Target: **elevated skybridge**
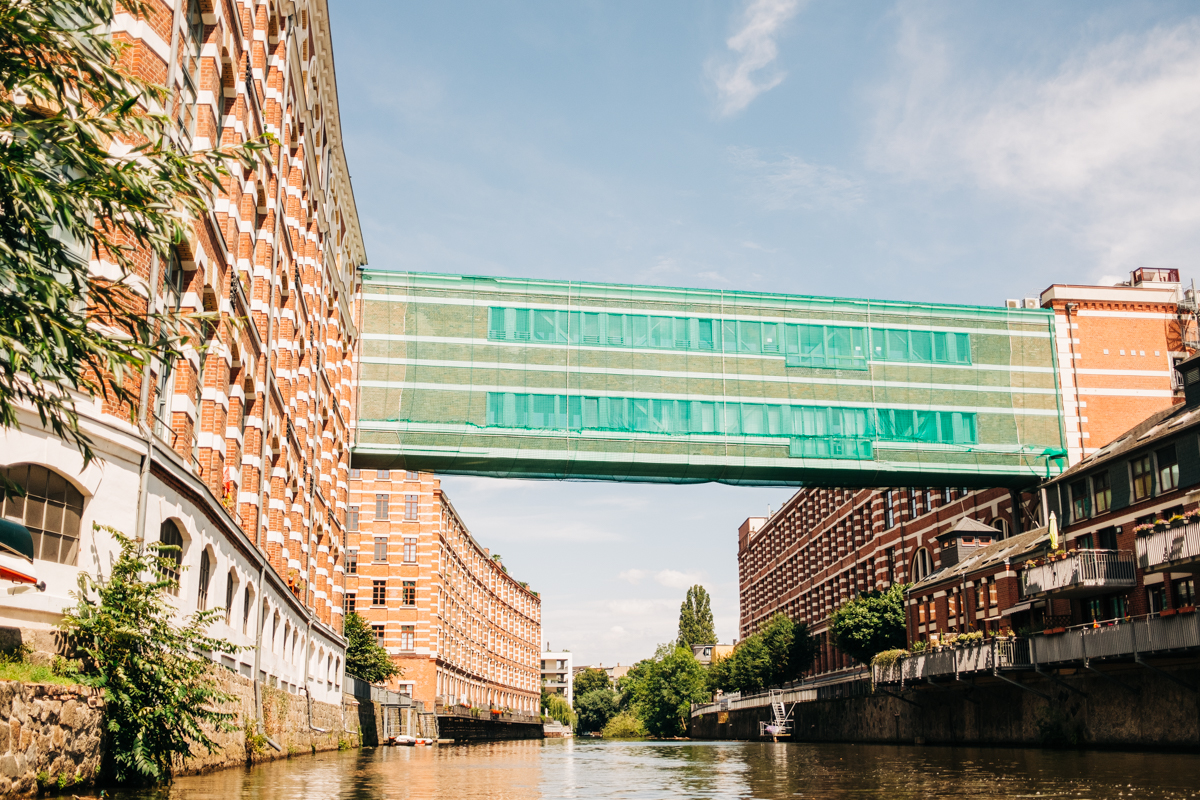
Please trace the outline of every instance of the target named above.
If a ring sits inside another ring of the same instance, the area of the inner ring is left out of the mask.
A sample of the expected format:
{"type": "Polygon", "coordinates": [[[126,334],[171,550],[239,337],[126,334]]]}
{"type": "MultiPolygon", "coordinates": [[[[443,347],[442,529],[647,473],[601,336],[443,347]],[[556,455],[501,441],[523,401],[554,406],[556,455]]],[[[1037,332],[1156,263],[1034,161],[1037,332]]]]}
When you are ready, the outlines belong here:
{"type": "Polygon", "coordinates": [[[1057,383],[1052,312],[757,293],[376,271],[363,274],[357,390],[358,420],[352,454],[353,466],[490,476],[765,485],[1026,487],[1064,466],[1063,422],[1057,383]]]}

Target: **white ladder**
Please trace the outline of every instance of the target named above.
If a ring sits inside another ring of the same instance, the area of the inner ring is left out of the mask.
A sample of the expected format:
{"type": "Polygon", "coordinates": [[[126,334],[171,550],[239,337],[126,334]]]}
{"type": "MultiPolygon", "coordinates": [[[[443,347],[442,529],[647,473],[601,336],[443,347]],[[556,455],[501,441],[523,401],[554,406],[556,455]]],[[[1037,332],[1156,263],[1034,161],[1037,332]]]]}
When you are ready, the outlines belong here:
{"type": "Polygon", "coordinates": [[[782,690],[772,689],[769,696],[769,700],[772,713],[772,721],[759,721],[760,736],[771,736],[773,739],[780,736],[790,736],[792,727],[791,712],[786,709],[782,699],[782,690]]]}

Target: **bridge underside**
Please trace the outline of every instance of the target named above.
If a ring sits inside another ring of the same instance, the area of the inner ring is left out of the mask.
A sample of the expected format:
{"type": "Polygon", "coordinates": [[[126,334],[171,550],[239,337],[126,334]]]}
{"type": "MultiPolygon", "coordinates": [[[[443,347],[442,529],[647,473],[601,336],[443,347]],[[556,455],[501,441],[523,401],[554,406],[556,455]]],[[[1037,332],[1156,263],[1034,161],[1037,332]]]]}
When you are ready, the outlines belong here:
{"type": "Polygon", "coordinates": [[[1025,487],[1057,471],[1062,463],[1062,423],[1054,359],[1053,316],[1045,311],[923,305],[741,293],[367,271],[364,275],[358,384],[358,420],[351,463],[358,468],[431,470],[448,474],[539,478],[767,485],[1025,487]]]}

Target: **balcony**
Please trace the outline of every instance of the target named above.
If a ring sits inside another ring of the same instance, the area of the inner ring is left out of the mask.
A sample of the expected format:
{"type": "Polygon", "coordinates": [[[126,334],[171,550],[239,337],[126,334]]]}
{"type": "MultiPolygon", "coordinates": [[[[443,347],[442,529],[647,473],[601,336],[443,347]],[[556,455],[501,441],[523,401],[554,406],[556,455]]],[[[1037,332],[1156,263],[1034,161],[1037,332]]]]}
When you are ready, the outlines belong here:
{"type": "Polygon", "coordinates": [[[1194,522],[1162,531],[1156,531],[1144,536],[1138,536],[1135,545],[1138,566],[1149,573],[1170,570],[1192,572],[1200,571],[1200,522],[1194,522]]]}
{"type": "Polygon", "coordinates": [[[878,684],[900,683],[909,684],[915,681],[943,678],[948,679],[958,679],[963,676],[1015,669],[1028,669],[1031,665],[1028,639],[1008,639],[994,638],[987,641],[963,646],[945,647],[936,650],[911,654],[885,666],[876,665],[872,667],[874,681],[878,684]]]}
{"type": "Polygon", "coordinates": [[[1023,597],[1054,596],[1064,598],[1091,596],[1133,587],[1136,583],[1134,556],[1127,551],[1105,550],[1075,550],[1067,553],[1065,557],[1038,565],[1025,567],[1021,575],[1023,597]]]}

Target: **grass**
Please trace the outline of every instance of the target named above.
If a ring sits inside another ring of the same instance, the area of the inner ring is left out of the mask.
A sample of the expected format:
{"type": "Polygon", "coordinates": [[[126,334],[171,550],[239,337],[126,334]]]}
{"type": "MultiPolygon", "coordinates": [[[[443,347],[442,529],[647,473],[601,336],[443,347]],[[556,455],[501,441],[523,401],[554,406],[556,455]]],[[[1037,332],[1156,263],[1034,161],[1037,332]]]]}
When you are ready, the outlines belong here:
{"type": "Polygon", "coordinates": [[[55,673],[49,666],[32,664],[24,662],[10,662],[8,663],[0,663],[0,680],[17,681],[28,683],[41,683],[65,686],[71,686],[79,684],[77,680],[63,677],[55,673]]]}

